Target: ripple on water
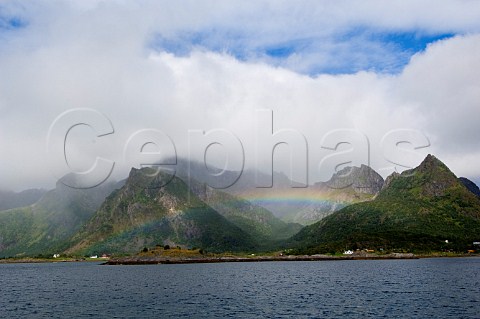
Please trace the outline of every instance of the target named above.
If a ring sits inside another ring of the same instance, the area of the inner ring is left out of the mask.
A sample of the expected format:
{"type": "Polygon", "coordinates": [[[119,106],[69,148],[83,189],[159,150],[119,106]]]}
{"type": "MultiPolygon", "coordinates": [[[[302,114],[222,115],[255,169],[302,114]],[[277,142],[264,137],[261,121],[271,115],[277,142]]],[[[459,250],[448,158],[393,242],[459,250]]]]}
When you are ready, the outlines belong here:
{"type": "Polygon", "coordinates": [[[82,318],[130,318],[134,317],[177,318],[390,318],[477,318],[480,311],[480,258],[450,258],[440,259],[363,261],[233,263],[215,264],[130,266],[102,266],[90,263],[64,263],[50,264],[0,265],[2,275],[0,295],[1,301],[0,318],[19,318],[38,317],[61,318],[69,317],[82,318]]]}

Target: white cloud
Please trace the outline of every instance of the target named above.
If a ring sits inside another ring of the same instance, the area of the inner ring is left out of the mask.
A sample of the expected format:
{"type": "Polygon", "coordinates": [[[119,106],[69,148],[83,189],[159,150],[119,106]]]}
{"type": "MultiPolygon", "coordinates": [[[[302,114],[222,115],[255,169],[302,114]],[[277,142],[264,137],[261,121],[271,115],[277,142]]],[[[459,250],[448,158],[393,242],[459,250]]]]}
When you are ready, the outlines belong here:
{"type": "Polygon", "coordinates": [[[432,147],[440,158],[444,157],[447,164],[459,174],[475,177],[480,175],[479,165],[471,161],[469,165],[459,164],[465,161],[448,160],[462,157],[471,159],[478,155],[480,144],[478,137],[480,132],[478,121],[480,117],[480,78],[477,73],[480,68],[480,62],[477,58],[480,53],[480,35],[475,35],[457,37],[453,39],[432,44],[425,53],[416,55],[400,77],[398,84],[398,93],[405,103],[415,104],[418,112],[425,118],[425,130],[433,139],[432,147]]]}
{"type": "MultiPolygon", "coordinates": [[[[189,129],[210,129],[222,127],[232,130],[244,142],[247,160],[251,162],[254,155],[254,110],[258,108],[274,109],[275,129],[292,128],[302,132],[309,140],[311,169],[315,179],[329,175],[314,172],[326,152],[318,146],[322,138],[329,130],[344,128],[361,130],[370,138],[373,167],[378,169],[387,166],[379,145],[384,134],[393,129],[406,128],[424,131],[431,140],[432,147],[421,152],[432,151],[452,167],[455,173],[472,178],[480,178],[480,165],[464,165],[465,160],[479,162],[478,147],[479,128],[474,121],[479,118],[479,37],[474,34],[448,39],[432,45],[424,52],[417,54],[399,75],[388,75],[364,72],[347,75],[322,75],[310,77],[257,60],[242,62],[227,54],[196,50],[184,57],[149,50],[148,44],[155,33],[175,35],[177,31],[191,30],[238,29],[247,38],[246,43],[266,44],[312,35],[329,39],[339,30],[361,25],[374,28],[428,32],[478,32],[480,26],[477,1],[449,2],[443,5],[433,2],[428,5],[402,1],[386,7],[375,1],[353,5],[349,2],[334,4],[298,4],[266,2],[260,5],[240,3],[236,8],[216,2],[191,2],[191,7],[180,8],[165,2],[127,3],[94,1],[79,6],[77,2],[27,3],[22,14],[29,23],[25,29],[0,31],[6,40],[0,46],[0,149],[3,157],[0,172],[1,187],[20,189],[31,186],[51,186],[55,180],[47,169],[49,162],[45,157],[46,134],[52,121],[65,110],[78,107],[94,108],[107,115],[115,126],[116,134],[98,140],[94,146],[88,146],[93,136],[79,137],[79,151],[89,164],[97,153],[117,161],[121,171],[123,144],[136,130],[154,128],[167,132],[177,144],[179,155],[186,155],[189,129]]],[[[300,56],[289,62],[301,67],[310,63],[301,60],[321,58],[322,52],[313,52],[308,56],[300,56]]]]}

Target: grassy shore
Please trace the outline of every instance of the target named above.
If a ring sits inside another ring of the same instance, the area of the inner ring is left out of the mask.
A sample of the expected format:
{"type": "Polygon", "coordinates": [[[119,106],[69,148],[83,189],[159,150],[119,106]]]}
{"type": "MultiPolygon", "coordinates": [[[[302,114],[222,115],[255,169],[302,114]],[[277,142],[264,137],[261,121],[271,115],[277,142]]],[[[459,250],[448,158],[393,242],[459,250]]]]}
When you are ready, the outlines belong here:
{"type": "Polygon", "coordinates": [[[0,264],[26,263],[47,263],[70,262],[104,262],[108,260],[108,258],[90,258],[70,257],[50,258],[46,258],[24,257],[19,257],[17,258],[8,258],[0,259],[0,264]]]}
{"type": "Polygon", "coordinates": [[[136,255],[110,259],[104,264],[111,265],[125,265],[148,264],[175,264],[198,263],[212,263],[235,262],[255,262],[278,261],[324,261],[331,260],[386,259],[416,259],[417,257],[412,254],[390,254],[386,255],[366,254],[344,255],[339,256],[331,255],[302,255],[298,256],[292,255],[285,255],[281,252],[274,252],[260,255],[243,253],[222,253],[220,254],[208,253],[201,250],[187,250],[179,248],[171,249],[165,249],[157,246],[156,248],[142,252],[136,255]]]}
{"type": "Polygon", "coordinates": [[[260,255],[249,253],[232,253],[228,252],[220,253],[212,253],[204,251],[201,249],[188,249],[176,248],[166,249],[162,247],[155,247],[150,249],[147,249],[134,255],[124,256],[114,256],[110,258],[60,257],[58,258],[33,258],[29,257],[0,259],[0,264],[19,263],[46,263],[69,262],[99,262],[109,265],[161,264],[209,263],[234,262],[255,262],[278,261],[318,261],[341,260],[376,260],[399,259],[435,258],[448,257],[479,257],[480,254],[445,252],[434,252],[417,254],[407,253],[369,253],[362,251],[349,255],[337,254],[333,255],[329,254],[305,255],[287,255],[282,252],[277,252],[263,253],[260,255]]]}

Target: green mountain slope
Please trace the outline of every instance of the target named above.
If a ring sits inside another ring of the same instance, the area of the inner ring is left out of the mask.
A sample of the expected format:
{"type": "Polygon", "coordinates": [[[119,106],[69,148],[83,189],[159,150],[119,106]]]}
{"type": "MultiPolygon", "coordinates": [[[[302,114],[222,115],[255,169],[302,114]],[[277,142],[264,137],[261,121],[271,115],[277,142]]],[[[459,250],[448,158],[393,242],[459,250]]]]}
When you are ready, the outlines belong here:
{"type": "Polygon", "coordinates": [[[162,173],[156,174],[154,169],[150,168],[133,169],[124,186],[110,195],[91,219],[71,240],[71,246],[66,253],[84,254],[97,253],[127,253],[138,252],[141,248],[158,244],[180,245],[191,247],[200,247],[212,251],[221,251],[230,250],[234,251],[255,249],[255,244],[251,236],[238,227],[229,222],[226,218],[200,200],[181,179],[162,173]]]}
{"type": "Polygon", "coordinates": [[[229,221],[248,233],[259,243],[265,244],[269,242],[286,239],[292,236],[302,229],[302,225],[294,223],[287,223],[274,216],[271,212],[262,207],[253,204],[248,201],[222,191],[214,189],[196,181],[191,181],[190,188],[201,200],[221,214],[229,221]]]}
{"type": "Polygon", "coordinates": [[[372,201],[351,205],[304,229],[300,233],[293,237],[293,241],[301,252],[321,252],[355,248],[386,249],[403,249],[413,251],[423,251],[449,249],[464,251],[475,241],[480,240],[480,200],[466,188],[446,166],[432,155],[428,156],[416,169],[406,171],[401,174],[394,174],[388,177],[379,195],[372,201]]]}
{"type": "Polygon", "coordinates": [[[0,213],[0,257],[21,256],[50,255],[66,248],[65,243],[95,212],[107,196],[117,185],[112,182],[92,189],[76,189],[65,186],[59,181],[55,189],[48,192],[37,202],[30,206],[2,211],[0,213]]]}

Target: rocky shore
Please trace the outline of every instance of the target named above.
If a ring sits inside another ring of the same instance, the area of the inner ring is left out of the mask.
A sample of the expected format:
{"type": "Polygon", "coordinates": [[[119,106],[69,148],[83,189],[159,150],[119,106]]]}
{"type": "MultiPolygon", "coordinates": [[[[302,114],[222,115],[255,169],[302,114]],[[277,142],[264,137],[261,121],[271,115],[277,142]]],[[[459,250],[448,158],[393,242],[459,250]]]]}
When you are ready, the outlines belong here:
{"type": "Polygon", "coordinates": [[[393,253],[385,255],[364,254],[340,256],[320,255],[308,255],[296,256],[292,255],[286,256],[260,256],[238,257],[229,256],[227,257],[194,257],[190,258],[180,257],[128,257],[110,259],[102,265],[134,265],[157,264],[180,264],[203,263],[245,262],[257,262],[280,261],[322,261],[345,260],[376,260],[399,259],[419,259],[416,255],[409,253],[393,253]]]}

